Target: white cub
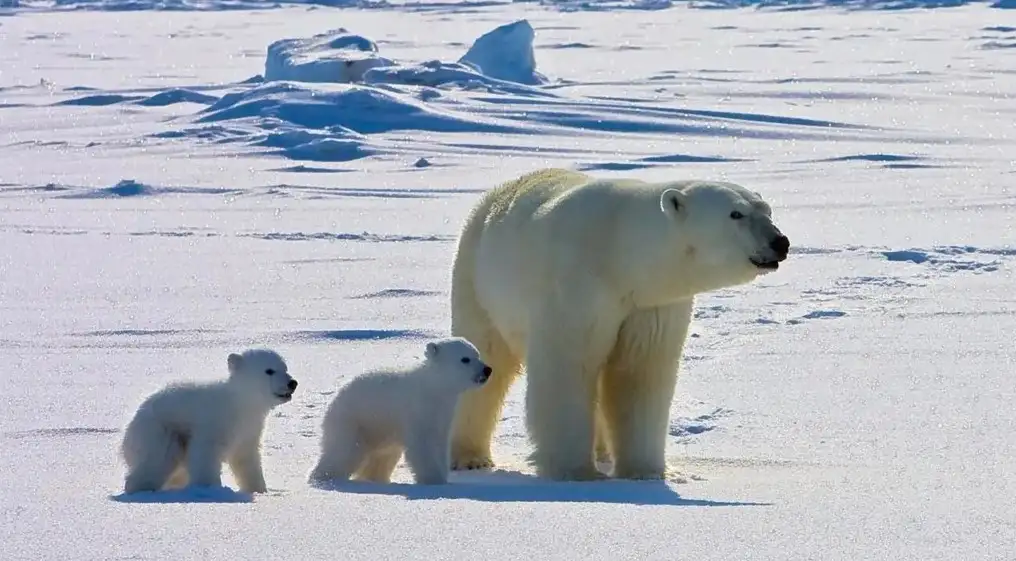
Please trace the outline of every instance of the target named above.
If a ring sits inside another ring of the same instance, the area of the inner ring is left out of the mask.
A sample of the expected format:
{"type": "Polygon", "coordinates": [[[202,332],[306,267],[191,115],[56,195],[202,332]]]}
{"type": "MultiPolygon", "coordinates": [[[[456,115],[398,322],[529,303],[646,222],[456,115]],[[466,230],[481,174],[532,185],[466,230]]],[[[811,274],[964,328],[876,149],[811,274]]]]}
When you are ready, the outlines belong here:
{"type": "Polygon", "coordinates": [[[287,365],[280,355],[271,350],[251,349],[239,354],[231,353],[227,360],[229,375],[227,379],[209,382],[172,382],[144,400],[125,429],[120,451],[127,467],[123,492],[154,491],[191,484],[201,486],[221,486],[222,463],[228,463],[240,490],[246,492],[266,492],[260,452],[261,440],[266,419],[271,409],[290,400],[298,384],[289,374],[287,365]]]}
{"type": "Polygon", "coordinates": [[[412,368],[395,370],[376,370],[362,374],[340,389],[328,408],[323,421],[320,459],[310,475],[310,481],[342,481],[354,477],[361,480],[387,483],[403,452],[417,484],[442,484],[447,482],[450,465],[449,434],[458,399],[463,392],[483,385],[492,374],[491,368],[481,361],[478,350],[466,339],[455,337],[428,342],[424,361],[412,368]]]}

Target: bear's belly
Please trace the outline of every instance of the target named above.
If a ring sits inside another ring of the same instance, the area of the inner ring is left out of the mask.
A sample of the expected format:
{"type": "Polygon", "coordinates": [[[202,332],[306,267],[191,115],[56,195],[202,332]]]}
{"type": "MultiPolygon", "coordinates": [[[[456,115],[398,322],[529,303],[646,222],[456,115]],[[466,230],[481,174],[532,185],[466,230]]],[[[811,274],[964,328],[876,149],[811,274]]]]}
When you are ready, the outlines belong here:
{"type": "Polygon", "coordinates": [[[393,418],[389,419],[374,417],[367,422],[361,423],[358,432],[358,438],[362,444],[373,449],[386,448],[394,446],[399,446],[404,442],[405,436],[405,427],[393,418]]]}

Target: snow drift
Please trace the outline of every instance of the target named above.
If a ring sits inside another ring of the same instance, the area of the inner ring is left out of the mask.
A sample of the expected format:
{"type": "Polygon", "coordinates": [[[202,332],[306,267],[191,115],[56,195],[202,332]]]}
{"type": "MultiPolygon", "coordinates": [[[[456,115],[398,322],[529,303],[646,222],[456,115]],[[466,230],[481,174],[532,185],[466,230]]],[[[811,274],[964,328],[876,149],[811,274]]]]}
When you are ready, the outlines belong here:
{"type": "Polygon", "coordinates": [[[415,84],[436,87],[444,85],[481,85],[509,87],[511,83],[532,86],[548,83],[547,77],[537,72],[533,44],[535,32],[527,20],[520,20],[498,27],[478,38],[467,52],[455,63],[429,61],[414,65],[402,63],[381,56],[375,42],[367,37],[353,34],[343,27],[306,38],[288,38],[273,42],[267,49],[264,79],[268,81],[286,80],[315,83],[349,83],[354,82],[415,84]]]}
{"type": "Polygon", "coordinates": [[[197,122],[211,122],[255,118],[267,119],[266,125],[290,124],[306,129],[325,129],[345,135],[368,135],[400,130],[423,130],[437,132],[517,132],[512,128],[494,124],[486,124],[478,120],[428,105],[408,94],[422,90],[408,88],[403,91],[393,88],[373,87],[355,84],[310,88],[291,82],[273,82],[236,94],[228,94],[207,109],[197,122]]]}
{"type": "Polygon", "coordinates": [[[344,27],[307,38],[293,38],[278,40],[268,46],[265,67],[264,79],[268,81],[283,80],[292,80],[306,82],[322,82],[345,83],[361,81],[365,71],[375,67],[392,65],[394,62],[379,55],[377,45],[371,40],[361,36],[350,34],[344,27]]]}
{"type": "MultiPolygon", "coordinates": [[[[375,41],[341,27],[306,38],[282,38],[267,46],[264,75],[229,85],[231,90],[219,97],[180,88],[150,97],[96,94],[60,103],[82,105],[130,103],[154,106],[185,102],[208,105],[187,119],[186,128],[155,133],[155,139],[189,138],[202,143],[235,143],[269,150],[265,153],[296,160],[344,162],[411,151],[414,158],[438,157],[441,142],[454,144],[460,140],[433,138],[435,134],[477,134],[526,135],[528,145],[536,138],[551,134],[606,137],[625,133],[647,137],[670,135],[768,139],[857,139],[863,128],[848,123],[738,112],[691,110],[660,104],[568,96],[549,84],[548,78],[536,70],[533,27],[525,19],[502,25],[480,36],[457,61],[402,62],[382,56],[375,41]]],[[[661,157],[647,156],[636,147],[625,161],[583,162],[582,169],[625,170],[693,162],[719,163],[731,160],[711,154],[669,154],[661,157]]],[[[489,148],[503,151],[503,140],[489,148]]]]}
{"type": "Polygon", "coordinates": [[[460,58],[459,62],[475,67],[478,72],[489,77],[507,81],[530,85],[544,84],[549,80],[537,71],[533,45],[535,32],[527,20],[520,20],[512,23],[500,26],[478,38],[464,56],[460,58]]]}

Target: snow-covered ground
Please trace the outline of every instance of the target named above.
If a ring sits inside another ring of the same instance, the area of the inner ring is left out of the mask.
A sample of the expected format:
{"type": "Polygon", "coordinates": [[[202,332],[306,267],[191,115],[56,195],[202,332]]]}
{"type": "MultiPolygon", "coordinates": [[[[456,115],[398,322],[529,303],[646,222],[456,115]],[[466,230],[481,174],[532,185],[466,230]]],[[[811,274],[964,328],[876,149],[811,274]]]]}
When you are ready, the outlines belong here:
{"type": "Polygon", "coordinates": [[[696,9],[733,3],[608,2],[516,3],[354,3],[359,9],[243,1],[0,1],[0,26],[0,356],[6,380],[0,412],[0,560],[226,559],[349,560],[371,559],[1016,560],[1016,349],[1014,117],[1016,26],[1005,1],[935,9],[885,9],[919,3],[853,2],[807,10],[696,9]],[[525,378],[514,387],[495,441],[497,473],[457,473],[448,487],[415,487],[401,465],[395,483],[320,490],[308,486],[324,406],[342,381],[366,368],[420,357],[427,338],[448,333],[448,277],[457,231],[479,193],[522,172],[549,165],[652,179],[696,176],[740,181],[765,195],[794,247],[785,267],[751,285],[700,297],[672,412],[668,482],[553,483],[533,478],[521,407],[525,378]],[[172,377],[223,377],[228,352],[264,344],[283,352],[300,384],[295,399],[270,416],[264,463],[270,493],[256,497],[227,493],[124,497],[116,447],[122,425],[139,399],[172,377]],[[464,56],[478,38],[506,24],[490,44],[464,56]],[[288,81],[265,81],[266,66],[289,69],[288,81]],[[524,41],[534,36],[535,69],[524,41]]]}

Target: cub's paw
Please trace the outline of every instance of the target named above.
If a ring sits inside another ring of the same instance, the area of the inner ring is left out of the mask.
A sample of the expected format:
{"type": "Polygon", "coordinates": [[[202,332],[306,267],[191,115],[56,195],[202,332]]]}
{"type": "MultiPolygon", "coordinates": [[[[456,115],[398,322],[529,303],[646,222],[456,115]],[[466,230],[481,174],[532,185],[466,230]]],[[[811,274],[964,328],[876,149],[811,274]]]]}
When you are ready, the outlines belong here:
{"type": "Polygon", "coordinates": [[[477,470],[490,469],[496,466],[489,455],[462,453],[460,454],[453,454],[451,459],[450,466],[453,471],[477,470]]]}

